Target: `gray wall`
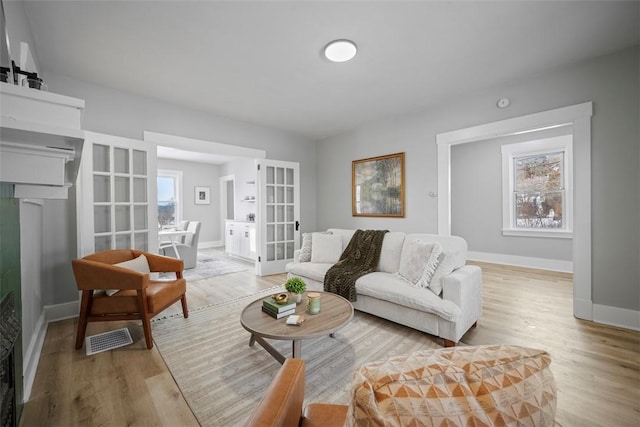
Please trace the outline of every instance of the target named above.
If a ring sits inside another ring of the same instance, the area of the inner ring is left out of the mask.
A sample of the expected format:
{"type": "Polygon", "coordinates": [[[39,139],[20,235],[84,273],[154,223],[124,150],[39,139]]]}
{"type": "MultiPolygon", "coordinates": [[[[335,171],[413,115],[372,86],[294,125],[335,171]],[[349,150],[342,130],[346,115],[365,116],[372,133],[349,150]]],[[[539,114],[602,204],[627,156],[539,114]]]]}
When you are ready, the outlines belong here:
{"type": "Polygon", "coordinates": [[[491,139],[474,143],[462,144],[451,147],[451,233],[463,237],[474,251],[495,254],[506,254],[519,256],[568,261],[572,261],[572,240],[564,238],[545,238],[502,235],[503,218],[502,163],[501,147],[505,145],[572,133],[572,127],[568,126],[539,132],[491,139]]]}
{"type": "Polygon", "coordinates": [[[639,55],[636,47],[544,74],[529,77],[462,98],[448,101],[437,107],[372,124],[345,134],[318,143],[318,228],[339,227],[386,228],[391,230],[437,232],[437,199],[427,196],[430,191],[437,191],[436,134],[449,131],[590,101],[594,102],[594,115],[592,119],[592,263],[593,303],[635,310],[640,309],[640,207],[639,80],[639,55]],[[401,151],[406,152],[406,175],[407,213],[404,219],[355,218],[351,216],[351,160],[401,151]],[[494,105],[500,97],[509,97],[512,102],[509,108],[499,109],[494,105]]]}
{"type": "Polygon", "coordinates": [[[199,221],[202,223],[200,232],[199,243],[218,241],[222,239],[219,225],[221,220],[220,199],[220,188],[219,184],[220,166],[216,165],[194,162],[165,159],[158,159],[158,169],[178,170],[183,172],[181,193],[182,195],[182,220],[199,221]],[[203,204],[195,204],[195,186],[204,186],[210,188],[210,196],[211,204],[207,205],[203,204]]]}

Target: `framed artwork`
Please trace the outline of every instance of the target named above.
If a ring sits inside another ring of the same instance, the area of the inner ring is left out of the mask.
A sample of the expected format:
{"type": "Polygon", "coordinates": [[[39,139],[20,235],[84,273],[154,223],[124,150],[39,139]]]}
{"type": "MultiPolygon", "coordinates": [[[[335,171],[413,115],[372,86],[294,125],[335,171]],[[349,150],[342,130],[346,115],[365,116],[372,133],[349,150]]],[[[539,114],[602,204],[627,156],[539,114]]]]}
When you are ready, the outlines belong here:
{"type": "Polygon", "coordinates": [[[352,161],[352,216],[378,217],[404,217],[405,199],[404,168],[404,152],[352,161]]]}
{"type": "Polygon", "coordinates": [[[200,187],[196,186],[195,189],[195,204],[210,204],[210,187],[200,187]]]}

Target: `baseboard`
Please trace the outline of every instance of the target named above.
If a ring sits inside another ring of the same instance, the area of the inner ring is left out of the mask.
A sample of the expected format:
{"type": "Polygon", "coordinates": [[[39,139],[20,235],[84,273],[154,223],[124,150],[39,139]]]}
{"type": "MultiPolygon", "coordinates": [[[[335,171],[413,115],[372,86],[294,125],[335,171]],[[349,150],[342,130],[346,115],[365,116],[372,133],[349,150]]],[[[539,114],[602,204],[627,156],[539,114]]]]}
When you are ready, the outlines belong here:
{"type": "Polygon", "coordinates": [[[573,261],[567,261],[539,258],[519,256],[515,255],[499,254],[473,251],[469,251],[467,257],[470,260],[476,261],[532,268],[560,272],[573,273],[573,261]]]}
{"type": "Polygon", "coordinates": [[[224,246],[224,243],[221,241],[209,241],[207,242],[200,242],[198,245],[198,249],[216,248],[217,247],[224,246]]]}
{"type": "Polygon", "coordinates": [[[620,327],[637,331],[640,331],[640,311],[627,309],[616,307],[597,304],[593,304],[593,321],[599,323],[620,327]]]}
{"type": "Polygon", "coordinates": [[[42,311],[40,315],[35,328],[35,332],[32,336],[25,354],[23,362],[23,396],[24,402],[28,401],[30,395],[38,365],[47,330],[47,323],[45,320],[44,311],[42,311]]]}
{"type": "Polygon", "coordinates": [[[574,311],[574,316],[579,319],[593,321],[593,305],[590,300],[578,299],[574,297],[573,301],[574,311]]]}
{"type": "Polygon", "coordinates": [[[79,301],[65,303],[43,307],[34,332],[24,357],[23,378],[23,401],[25,402],[29,400],[30,395],[41,354],[49,322],[61,320],[78,316],[79,308],[79,301]]]}
{"type": "Polygon", "coordinates": [[[62,320],[78,316],[79,310],[79,301],[74,301],[70,302],[47,306],[43,308],[44,313],[46,322],[50,322],[62,320]]]}

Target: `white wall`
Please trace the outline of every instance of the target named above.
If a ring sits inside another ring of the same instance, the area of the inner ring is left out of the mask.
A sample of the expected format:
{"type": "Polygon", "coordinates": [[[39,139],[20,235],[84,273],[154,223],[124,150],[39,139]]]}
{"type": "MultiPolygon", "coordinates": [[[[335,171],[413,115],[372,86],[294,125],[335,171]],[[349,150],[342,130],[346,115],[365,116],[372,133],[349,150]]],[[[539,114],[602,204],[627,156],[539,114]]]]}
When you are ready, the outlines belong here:
{"type": "Polygon", "coordinates": [[[639,120],[640,111],[638,74],[640,76],[638,46],[610,55],[544,74],[530,77],[447,102],[438,107],[372,124],[345,134],[318,143],[318,228],[338,227],[382,228],[401,231],[437,232],[437,199],[427,195],[431,191],[437,191],[436,150],[435,136],[439,133],[525,115],[590,101],[594,101],[594,115],[592,119],[592,263],[593,303],[632,311],[640,309],[640,186],[639,120]],[[351,160],[401,151],[406,152],[406,217],[401,219],[351,217],[351,160]],[[512,102],[509,108],[497,109],[495,103],[501,97],[509,97],[512,102]]]}
{"type": "Polygon", "coordinates": [[[220,166],[211,164],[158,158],[158,169],[178,170],[183,172],[182,179],[182,220],[198,221],[202,222],[200,231],[199,244],[202,245],[211,242],[220,242],[222,238],[219,227],[221,213],[220,208],[220,190],[219,186],[220,166]],[[195,186],[210,187],[210,204],[195,204],[195,186]]]}

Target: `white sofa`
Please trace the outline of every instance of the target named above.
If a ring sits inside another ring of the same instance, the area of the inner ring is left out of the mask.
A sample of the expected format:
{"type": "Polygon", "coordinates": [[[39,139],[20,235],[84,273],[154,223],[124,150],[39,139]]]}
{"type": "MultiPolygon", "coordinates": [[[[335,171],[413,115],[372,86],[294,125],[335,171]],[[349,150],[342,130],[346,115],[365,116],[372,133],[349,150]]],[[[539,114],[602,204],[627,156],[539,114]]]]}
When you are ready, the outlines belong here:
{"type": "MultiPolygon", "coordinates": [[[[357,301],[352,303],[355,309],[443,338],[445,347],[455,345],[469,328],[475,325],[482,312],[482,303],[481,299],[482,283],[481,269],[476,266],[466,265],[467,247],[466,241],[460,237],[398,232],[387,232],[384,237],[380,258],[375,272],[369,273],[359,278],[356,282],[357,301]],[[417,240],[424,242],[439,242],[448,259],[447,265],[452,272],[441,277],[442,293],[438,295],[430,290],[413,286],[396,273],[399,271],[403,246],[417,240]]],[[[299,277],[305,280],[308,290],[323,290],[324,275],[334,263],[320,262],[300,262],[300,250],[296,250],[293,261],[286,266],[289,277],[299,277]]],[[[328,229],[327,233],[341,235],[343,251],[346,247],[356,230],[336,229],[328,229]]]]}

